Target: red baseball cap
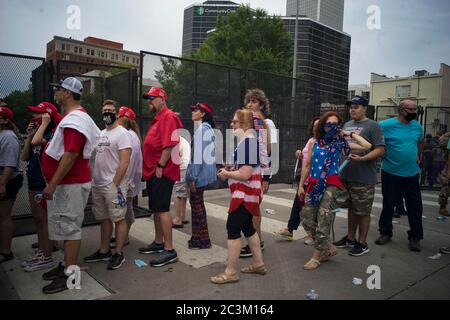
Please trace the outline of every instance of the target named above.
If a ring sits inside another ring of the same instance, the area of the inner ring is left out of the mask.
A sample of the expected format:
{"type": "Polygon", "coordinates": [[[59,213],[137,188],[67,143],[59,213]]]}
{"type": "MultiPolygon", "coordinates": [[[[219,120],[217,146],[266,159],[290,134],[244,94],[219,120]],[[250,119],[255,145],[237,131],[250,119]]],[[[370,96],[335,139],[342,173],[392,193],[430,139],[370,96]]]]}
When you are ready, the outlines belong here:
{"type": "Polygon", "coordinates": [[[42,102],[36,106],[27,106],[27,108],[31,111],[39,113],[48,113],[51,117],[53,121],[57,124],[62,120],[62,117],[55,106],[52,104],[48,102],[42,102]]]}
{"type": "Polygon", "coordinates": [[[143,98],[147,100],[150,96],[155,97],[161,97],[166,101],[168,101],[168,96],[166,92],[163,88],[157,87],[152,87],[149,91],[148,93],[143,94],[143,98]]]}
{"type": "Polygon", "coordinates": [[[10,120],[11,121],[13,121],[13,112],[7,105],[3,105],[1,106],[0,107],[0,116],[4,117],[10,120]]]}
{"type": "Polygon", "coordinates": [[[212,108],[209,104],[203,103],[198,103],[195,105],[191,106],[192,111],[193,110],[198,109],[205,111],[204,112],[212,114],[213,113],[213,109],[212,108]]]}
{"type": "Polygon", "coordinates": [[[132,120],[135,120],[136,116],[134,110],[130,108],[125,106],[121,106],[118,113],[119,117],[126,117],[132,120]]]}

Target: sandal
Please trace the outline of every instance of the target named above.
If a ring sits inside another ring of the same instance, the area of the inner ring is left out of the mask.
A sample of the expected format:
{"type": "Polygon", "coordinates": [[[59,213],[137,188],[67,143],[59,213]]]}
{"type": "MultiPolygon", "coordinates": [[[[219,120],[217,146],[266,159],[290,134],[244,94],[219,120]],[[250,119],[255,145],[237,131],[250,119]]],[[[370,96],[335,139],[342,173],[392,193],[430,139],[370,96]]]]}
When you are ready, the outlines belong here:
{"type": "Polygon", "coordinates": [[[264,275],[267,273],[267,269],[264,264],[258,267],[254,267],[253,265],[249,265],[242,268],[241,267],[241,272],[244,273],[253,273],[257,274],[264,275]]]}
{"type": "Polygon", "coordinates": [[[321,262],[318,260],[314,258],[311,258],[303,267],[304,270],[314,270],[318,268],[320,266],[321,262]]]}
{"type": "Polygon", "coordinates": [[[327,250],[323,251],[320,260],[320,262],[325,262],[329,260],[329,258],[333,257],[333,256],[337,255],[338,252],[336,247],[333,245],[334,246],[330,246],[327,250]]]}
{"type": "Polygon", "coordinates": [[[239,277],[236,275],[238,274],[230,275],[224,272],[222,273],[210,278],[210,281],[213,283],[217,284],[221,284],[237,282],[239,281],[239,277]]]}

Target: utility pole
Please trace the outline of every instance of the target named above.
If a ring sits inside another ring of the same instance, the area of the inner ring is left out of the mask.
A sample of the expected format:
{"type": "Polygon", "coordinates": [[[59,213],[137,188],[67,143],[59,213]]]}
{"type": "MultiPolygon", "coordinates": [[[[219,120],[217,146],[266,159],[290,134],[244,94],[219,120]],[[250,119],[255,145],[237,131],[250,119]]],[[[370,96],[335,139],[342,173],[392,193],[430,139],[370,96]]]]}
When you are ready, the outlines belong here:
{"type": "Polygon", "coordinates": [[[296,83],[297,63],[297,54],[298,34],[298,22],[299,0],[296,0],[296,16],[295,25],[294,46],[294,55],[293,59],[292,82],[292,107],[296,106],[295,105],[295,102],[294,102],[296,94],[296,83]]]}

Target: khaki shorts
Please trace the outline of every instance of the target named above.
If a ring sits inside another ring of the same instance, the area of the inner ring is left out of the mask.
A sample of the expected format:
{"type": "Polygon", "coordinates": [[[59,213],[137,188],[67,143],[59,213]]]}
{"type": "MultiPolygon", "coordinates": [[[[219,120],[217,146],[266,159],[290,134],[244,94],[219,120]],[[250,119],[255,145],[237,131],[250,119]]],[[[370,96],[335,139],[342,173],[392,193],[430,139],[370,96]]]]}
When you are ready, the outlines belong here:
{"type": "Polygon", "coordinates": [[[333,205],[334,208],[344,208],[353,209],[353,212],[357,215],[365,216],[371,214],[375,193],[375,186],[353,182],[346,182],[345,180],[344,184],[345,188],[342,190],[337,189],[335,197],[335,202],[333,205]]]}
{"type": "Polygon", "coordinates": [[[84,217],[84,212],[88,199],[91,188],[91,183],[78,184],[58,185],[51,201],[47,200],[48,220],[48,231],[50,240],[81,240],[81,228],[84,217]]]}
{"type": "MultiPolygon", "coordinates": [[[[117,199],[117,187],[112,184],[104,186],[92,186],[92,210],[96,219],[100,221],[103,220],[109,219],[113,222],[118,222],[125,219],[128,204],[124,208],[112,202],[117,199]]],[[[122,192],[126,192],[126,183],[122,183],[121,188],[122,192]]],[[[126,193],[124,195],[126,198],[126,193]]]]}
{"type": "Polygon", "coordinates": [[[186,174],[186,170],[181,170],[180,173],[181,181],[175,182],[173,189],[173,194],[175,197],[182,198],[186,198],[189,196],[189,192],[187,183],[185,178],[186,174]]]}

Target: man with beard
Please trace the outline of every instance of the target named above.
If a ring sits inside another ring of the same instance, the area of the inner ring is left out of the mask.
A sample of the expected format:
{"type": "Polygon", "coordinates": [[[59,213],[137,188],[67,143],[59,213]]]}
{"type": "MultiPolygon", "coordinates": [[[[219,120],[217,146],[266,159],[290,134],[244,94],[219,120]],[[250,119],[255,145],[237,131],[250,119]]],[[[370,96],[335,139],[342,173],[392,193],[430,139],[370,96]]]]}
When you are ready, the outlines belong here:
{"type": "Polygon", "coordinates": [[[381,122],[380,125],[384,133],[386,149],[386,156],[382,163],[382,183],[383,209],[379,221],[379,227],[380,237],[374,242],[378,245],[383,245],[391,240],[393,228],[392,221],[393,209],[397,193],[401,190],[405,199],[406,206],[410,228],[408,232],[409,246],[409,250],[419,252],[421,248],[420,242],[423,238],[422,211],[423,211],[419,179],[420,173],[419,163],[420,163],[419,157],[423,143],[423,131],[421,125],[416,121],[417,115],[417,106],[415,101],[409,100],[402,100],[398,107],[398,116],[381,122]]]}
{"type": "MultiPolygon", "coordinates": [[[[155,234],[155,239],[151,244],[144,248],[140,248],[138,252],[146,254],[155,253],[160,253],[159,257],[149,262],[152,267],[160,267],[177,261],[177,254],[173,247],[172,234],[172,219],[169,212],[172,192],[175,181],[180,181],[180,163],[179,159],[172,159],[171,156],[173,147],[178,148],[179,140],[178,129],[182,127],[182,123],[177,115],[167,107],[168,96],[164,89],[157,87],[152,87],[149,92],[143,95],[143,98],[147,100],[150,111],[155,114],[143,145],[143,176],[147,183],[147,189],[149,200],[149,207],[154,214],[155,234]]],[[[179,151],[175,149],[174,155],[179,155],[179,151]]]]}

